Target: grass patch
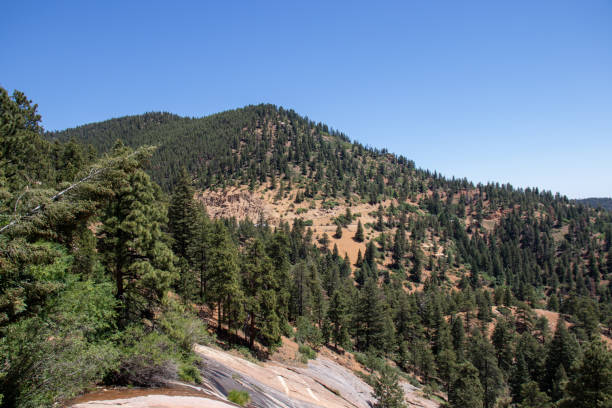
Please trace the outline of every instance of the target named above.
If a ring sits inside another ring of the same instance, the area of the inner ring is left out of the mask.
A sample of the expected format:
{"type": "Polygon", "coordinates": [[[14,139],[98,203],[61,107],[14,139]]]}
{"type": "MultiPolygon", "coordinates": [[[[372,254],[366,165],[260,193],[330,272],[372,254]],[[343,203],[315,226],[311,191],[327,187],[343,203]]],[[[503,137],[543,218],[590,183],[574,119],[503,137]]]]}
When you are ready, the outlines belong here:
{"type": "Polygon", "coordinates": [[[241,390],[236,390],[232,389],[234,390],[230,390],[227,396],[228,400],[241,406],[246,406],[251,400],[250,396],[247,391],[241,390]]]}
{"type": "Polygon", "coordinates": [[[300,357],[300,361],[305,364],[307,364],[309,359],[316,359],[317,355],[316,351],[314,351],[311,347],[307,345],[301,344],[298,349],[300,357]]]}

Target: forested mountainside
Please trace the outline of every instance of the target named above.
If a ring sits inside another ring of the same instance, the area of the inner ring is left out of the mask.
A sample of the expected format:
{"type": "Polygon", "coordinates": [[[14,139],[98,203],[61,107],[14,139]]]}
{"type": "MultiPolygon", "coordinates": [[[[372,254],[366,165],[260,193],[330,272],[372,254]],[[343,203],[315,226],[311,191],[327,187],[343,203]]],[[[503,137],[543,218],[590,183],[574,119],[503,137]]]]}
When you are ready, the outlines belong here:
{"type": "Polygon", "coordinates": [[[75,395],[93,384],[158,385],[175,378],[198,383],[202,368],[192,351],[192,344],[204,342],[246,347],[261,359],[272,355],[286,336],[300,342],[300,358],[306,361],[322,349],[352,354],[365,366],[380,407],[403,406],[399,380],[422,386],[424,394],[455,407],[608,407],[612,398],[612,357],[609,348],[612,319],[612,214],[583,206],[551,193],[496,184],[478,185],[417,169],[412,160],[350,142],[347,136],[273,105],[251,106],[198,119],[181,118],[165,113],[121,118],[59,132],[43,133],[36,110],[23,94],[1,91],[0,208],[0,393],[6,406],[51,406],[75,395]],[[279,206],[284,203],[282,218],[212,217],[198,197],[213,190],[222,195],[232,188],[279,206]],[[323,233],[309,216],[311,210],[333,214],[334,236],[323,233]],[[362,249],[355,260],[339,251],[338,244],[348,236],[362,249]],[[200,316],[214,324],[207,330],[200,316]]]}
{"type": "Polygon", "coordinates": [[[600,207],[607,210],[612,211],[612,198],[588,198],[584,199],[576,200],[576,201],[587,206],[594,208],[598,208],[600,207]]]}

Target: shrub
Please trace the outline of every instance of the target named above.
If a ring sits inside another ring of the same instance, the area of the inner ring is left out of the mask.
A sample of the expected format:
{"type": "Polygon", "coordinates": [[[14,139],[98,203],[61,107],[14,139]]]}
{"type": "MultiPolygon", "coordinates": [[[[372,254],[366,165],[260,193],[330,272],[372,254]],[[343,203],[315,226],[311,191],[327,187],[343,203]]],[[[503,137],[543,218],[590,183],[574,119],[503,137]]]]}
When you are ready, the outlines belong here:
{"type": "Polygon", "coordinates": [[[178,372],[178,363],[181,359],[179,347],[166,335],[155,331],[145,334],[143,328],[134,326],[127,329],[123,334],[124,346],[119,368],[113,379],[119,383],[141,386],[164,386],[168,380],[176,379],[178,372]]]}
{"type": "Polygon", "coordinates": [[[317,358],[317,353],[312,348],[307,345],[302,344],[301,346],[300,344],[298,350],[301,356],[301,361],[306,364],[308,360],[317,358]]]}
{"type": "Polygon", "coordinates": [[[93,382],[99,381],[107,371],[115,366],[117,354],[112,345],[101,342],[96,344],[88,342],[84,336],[77,330],[68,329],[59,331],[36,318],[32,318],[11,326],[0,345],[0,363],[4,372],[0,372],[0,393],[4,395],[3,403],[7,406],[32,407],[51,406],[76,395],[93,382]]]}
{"type": "Polygon", "coordinates": [[[202,384],[202,378],[199,370],[195,365],[195,361],[188,361],[181,364],[179,370],[178,375],[181,380],[186,382],[190,382],[198,384],[202,384]]]}
{"type": "Polygon", "coordinates": [[[304,316],[300,316],[297,320],[296,325],[297,329],[295,335],[296,341],[299,343],[307,343],[314,347],[314,348],[318,348],[322,345],[323,341],[321,330],[313,324],[308,318],[304,316]]]}
{"type": "Polygon", "coordinates": [[[175,300],[167,299],[164,303],[165,310],[159,321],[159,325],[164,333],[181,348],[183,352],[190,353],[194,344],[210,344],[212,340],[203,322],[193,313],[175,300]]]}
{"type": "Polygon", "coordinates": [[[242,406],[246,406],[251,400],[250,396],[247,391],[242,390],[238,390],[232,389],[234,390],[230,390],[227,396],[228,400],[232,402],[242,406]]]}

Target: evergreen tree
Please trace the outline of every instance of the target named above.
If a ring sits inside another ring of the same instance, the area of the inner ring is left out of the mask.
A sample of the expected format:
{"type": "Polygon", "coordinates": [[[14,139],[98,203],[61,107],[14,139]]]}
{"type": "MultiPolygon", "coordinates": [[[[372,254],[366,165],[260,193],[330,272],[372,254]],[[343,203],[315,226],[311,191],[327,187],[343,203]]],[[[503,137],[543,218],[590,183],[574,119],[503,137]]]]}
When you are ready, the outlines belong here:
{"type": "Polygon", "coordinates": [[[451,328],[452,341],[454,350],[458,357],[459,361],[463,359],[464,354],[465,334],[463,323],[463,319],[459,316],[456,316],[453,320],[451,328]]]}
{"type": "Polygon", "coordinates": [[[498,319],[491,339],[494,346],[498,365],[505,373],[509,373],[513,363],[515,354],[514,349],[513,334],[507,321],[502,319],[498,319]]]}
{"type": "Polygon", "coordinates": [[[448,397],[450,407],[455,408],[483,408],[483,389],[480,383],[477,369],[470,363],[467,362],[460,364],[457,368],[457,375],[452,383],[448,397]]]}
{"type": "Polygon", "coordinates": [[[354,240],[358,242],[363,242],[365,238],[364,237],[364,230],[360,219],[358,222],[356,233],[354,237],[354,240]]]}
{"type": "Polygon", "coordinates": [[[380,291],[374,279],[366,280],[363,288],[360,292],[359,298],[354,315],[354,329],[358,347],[362,350],[368,350],[371,348],[382,351],[384,346],[384,323],[381,317],[384,313],[383,305],[380,291]]]}
{"type": "Polygon", "coordinates": [[[420,283],[422,279],[423,257],[422,251],[416,245],[415,247],[413,259],[413,265],[411,271],[411,278],[415,283],[420,283]]]}
{"type": "Polygon", "coordinates": [[[538,385],[535,381],[531,381],[522,385],[521,390],[521,401],[519,405],[518,403],[518,408],[551,408],[552,406],[550,399],[545,393],[540,391],[538,385]]]}
{"type": "Polygon", "coordinates": [[[348,301],[342,291],[338,290],[334,290],[329,303],[327,314],[332,326],[331,337],[336,348],[340,345],[345,348],[349,345],[350,339],[348,329],[350,320],[349,311],[349,306],[348,301]]]}
{"type": "Polygon", "coordinates": [[[497,360],[495,356],[495,350],[488,340],[478,333],[470,338],[470,360],[479,372],[480,380],[483,390],[483,400],[484,408],[493,408],[504,387],[504,378],[502,373],[497,364],[497,360]]]}
{"type": "Polygon", "coordinates": [[[373,395],[377,401],[373,406],[377,408],[402,408],[406,407],[404,400],[404,393],[402,388],[399,384],[399,380],[398,375],[394,369],[387,365],[384,365],[379,374],[374,377],[374,383],[373,387],[374,391],[373,395]]]}
{"type": "Polygon", "coordinates": [[[208,274],[209,283],[207,301],[216,303],[218,318],[218,328],[220,331],[225,320],[231,328],[232,323],[229,319],[237,313],[232,313],[232,307],[241,307],[242,305],[231,299],[242,299],[237,251],[226,228],[223,223],[216,221],[213,226],[210,238],[210,247],[207,253],[206,262],[206,267],[208,274]]]}
{"type": "Polygon", "coordinates": [[[567,386],[568,397],[560,403],[562,408],[568,407],[583,408],[591,407],[604,408],[612,407],[612,353],[603,345],[601,340],[596,338],[585,347],[584,355],[575,368],[575,375],[573,375],[567,386]]]}
{"type": "Polygon", "coordinates": [[[197,205],[193,198],[194,191],[191,185],[191,179],[185,168],[183,168],[180,175],[168,209],[168,229],[173,238],[172,248],[175,254],[179,257],[178,264],[180,271],[178,293],[187,298],[193,298],[193,293],[197,287],[192,283],[197,279],[192,260],[189,258],[190,249],[195,243],[193,242],[196,237],[196,229],[198,222],[197,205]]]}
{"type": "Polygon", "coordinates": [[[342,238],[342,228],[340,224],[338,224],[336,230],[335,235],[334,233],[334,238],[338,239],[342,238]]]}
{"type": "Polygon", "coordinates": [[[567,330],[564,320],[559,318],[554,336],[548,348],[546,363],[547,383],[548,389],[551,390],[555,385],[554,379],[555,379],[559,366],[562,365],[566,373],[569,372],[578,352],[578,344],[572,336],[567,330]]]}
{"type": "Polygon", "coordinates": [[[246,310],[249,328],[249,345],[253,348],[256,337],[260,337],[267,344],[270,351],[274,349],[280,342],[280,326],[281,320],[277,312],[277,292],[273,289],[277,286],[274,264],[265,252],[263,244],[259,239],[254,239],[248,248],[243,266],[243,273],[244,289],[246,297],[246,310]]]}
{"type": "Polygon", "coordinates": [[[120,172],[115,180],[115,196],[108,206],[102,220],[102,225],[99,232],[99,249],[105,264],[114,277],[116,288],[116,296],[121,306],[121,321],[124,325],[141,317],[151,318],[155,307],[159,304],[176,276],[174,267],[175,257],[168,245],[162,229],[167,221],[164,207],[159,204],[160,190],[143,170],[137,168],[128,172],[124,171],[120,172]]]}

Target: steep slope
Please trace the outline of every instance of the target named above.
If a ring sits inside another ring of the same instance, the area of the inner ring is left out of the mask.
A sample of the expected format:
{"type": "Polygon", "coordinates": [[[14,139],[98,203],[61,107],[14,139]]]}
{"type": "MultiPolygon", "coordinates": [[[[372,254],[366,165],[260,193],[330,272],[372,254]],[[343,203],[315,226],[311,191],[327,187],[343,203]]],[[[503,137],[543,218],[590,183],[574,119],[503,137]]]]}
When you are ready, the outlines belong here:
{"type": "Polygon", "coordinates": [[[73,137],[93,145],[100,151],[108,150],[116,136],[129,146],[156,145],[158,149],[151,160],[150,173],[165,190],[172,190],[181,168],[186,166],[200,191],[199,198],[207,205],[211,216],[266,221],[276,226],[299,219],[312,226],[314,237],[331,249],[336,245],[341,256],[346,253],[354,265],[359,251],[365,256],[367,242],[376,238],[378,250],[374,261],[384,269],[415,268],[415,259],[422,270],[415,279],[418,286],[436,271],[449,271],[459,279],[465,273],[490,285],[510,285],[519,299],[534,302],[539,296],[536,291],[550,287],[555,280],[570,285],[579,278],[576,270],[571,277],[564,271],[574,265],[572,260],[577,252],[585,269],[582,274],[593,279],[583,291],[597,292],[595,287],[612,268],[605,266],[611,239],[610,216],[571,203],[567,198],[534,189],[515,189],[509,185],[490,184],[476,186],[466,180],[446,179],[437,174],[417,169],[411,160],[352,142],[343,134],[288,110],[271,105],[256,105],[199,118],[182,118],[168,114],[151,114],[122,118],[48,134],[52,138],[65,140],[73,137]],[[421,254],[406,244],[400,249],[396,244],[399,226],[408,242],[419,242],[421,254]],[[362,243],[353,239],[359,221],[363,224],[367,235],[362,243]],[[348,210],[359,215],[349,220],[342,216],[348,210]],[[333,237],[339,225],[343,230],[342,237],[333,237]],[[396,262],[406,254],[410,255],[410,261],[396,262]]]}
{"type": "MultiPolygon", "coordinates": [[[[334,318],[334,341],[341,343],[338,353],[350,348],[374,371],[391,361],[414,379],[431,386],[432,393],[450,389],[456,368],[471,369],[448,361],[469,361],[478,371],[478,381],[496,391],[483,397],[491,406],[511,389],[513,401],[520,400],[521,384],[534,381],[540,389],[558,400],[553,387],[563,382],[555,377],[560,364],[569,370],[577,353],[565,353],[563,364],[558,361],[548,319],[568,323],[569,335],[562,324],[554,328],[571,348],[597,337],[609,338],[612,325],[612,215],[606,211],[589,208],[549,192],[497,184],[477,185],[418,169],[411,160],[350,142],[345,136],[285,109],[259,104],[198,119],[180,119],[123,135],[126,145],[153,144],[159,146],[148,171],[169,192],[173,192],[169,228],[175,239],[196,239],[197,255],[190,255],[190,244],[174,245],[175,253],[181,256],[183,280],[177,290],[199,301],[215,296],[214,289],[206,289],[209,264],[221,279],[233,285],[227,297],[219,297],[207,316],[217,313],[219,331],[252,348],[259,329],[266,335],[258,338],[271,349],[282,333],[294,337],[316,349],[330,342],[334,318]],[[542,359],[530,362],[529,374],[515,372],[513,355],[503,350],[514,350],[526,360],[537,354],[542,359]],[[211,223],[206,217],[183,217],[193,206],[193,196],[206,206],[208,215],[217,220],[211,223]],[[230,299],[240,289],[247,293],[246,313],[230,299]],[[207,259],[206,250],[225,249],[216,262],[207,259]],[[204,236],[180,225],[201,224],[204,236]],[[242,268],[224,268],[229,258],[242,268]],[[272,271],[265,279],[252,278],[272,271]],[[266,295],[253,291],[261,285],[266,295]],[[189,171],[179,177],[183,166],[189,171]]],[[[108,145],[108,137],[99,135],[91,140],[101,150],[108,145]]]]}

